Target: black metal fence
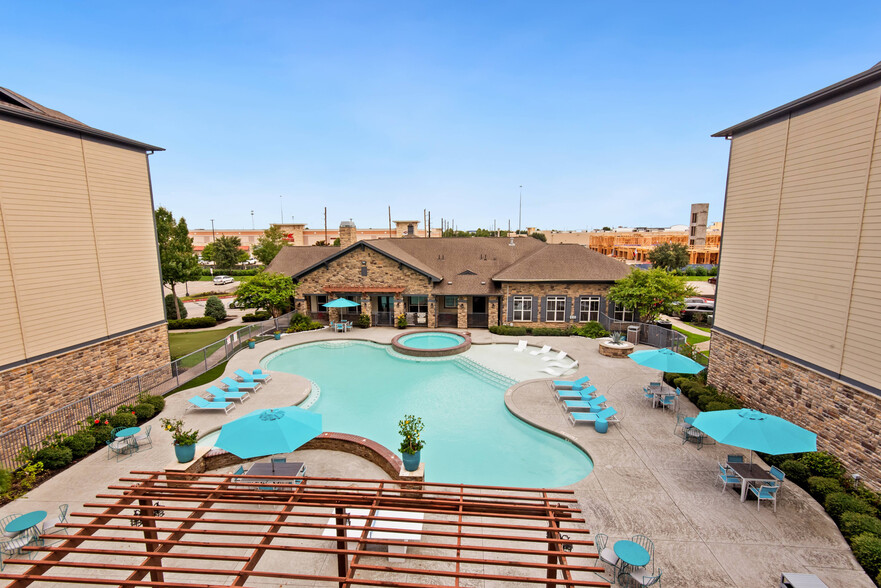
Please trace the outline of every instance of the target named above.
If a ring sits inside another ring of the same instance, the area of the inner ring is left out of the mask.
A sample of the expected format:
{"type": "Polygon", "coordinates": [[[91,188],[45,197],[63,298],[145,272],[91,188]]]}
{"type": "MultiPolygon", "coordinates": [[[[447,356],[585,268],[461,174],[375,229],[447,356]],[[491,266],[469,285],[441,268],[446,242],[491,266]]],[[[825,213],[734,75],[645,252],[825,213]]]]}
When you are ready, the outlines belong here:
{"type": "Polygon", "coordinates": [[[248,325],[230,334],[226,338],[150,371],[97,391],[83,398],[50,412],[0,435],[0,466],[9,469],[17,467],[16,457],[24,446],[36,451],[43,447],[43,440],[57,433],[70,434],[80,429],[82,421],[89,421],[99,414],[113,412],[118,406],[132,403],[143,393],[162,395],[186,383],[225,361],[236,352],[246,346],[248,339],[267,335],[277,330],[285,330],[289,325],[292,312],[274,319],[248,325]]]}
{"type": "Polygon", "coordinates": [[[599,321],[605,329],[611,332],[620,332],[627,335],[629,327],[639,327],[639,338],[638,343],[645,344],[658,348],[669,348],[677,352],[680,345],[686,342],[686,336],[676,331],[671,328],[667,328],[652,324],[629,321],[620,321],[601,313],[599,315],[599,321]]]}

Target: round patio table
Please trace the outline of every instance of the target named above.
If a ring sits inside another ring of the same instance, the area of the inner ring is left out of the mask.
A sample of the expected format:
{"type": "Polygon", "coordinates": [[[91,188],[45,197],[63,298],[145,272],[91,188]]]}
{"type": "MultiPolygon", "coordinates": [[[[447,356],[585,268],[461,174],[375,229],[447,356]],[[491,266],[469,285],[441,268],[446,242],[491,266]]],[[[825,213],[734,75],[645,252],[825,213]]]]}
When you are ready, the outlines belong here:
{"type": "Polygon", "coordinates": [[[614,545],[614,551],[620,560],[629,565],[635,567],[641,567],[647,565],[650,560],[650,556],[647,550],[637,543],[629,540],[619,540],[614,545]]]}
{"type": "Polygon", "coordinates": [[[21,515],[7,524],[4,530],[9,533],[19,533],[37,525],[45,519],[48,513],[45,511],[32,511],[32,512],[21,515]]]}
{"type": "Polygon", "coordinates": [[[140,427],[128,427],[130,428],[123,429],[117,432],[116,435],[117,438],[124,438],[132,436],[137,434],[141,431],[140,427]]]}

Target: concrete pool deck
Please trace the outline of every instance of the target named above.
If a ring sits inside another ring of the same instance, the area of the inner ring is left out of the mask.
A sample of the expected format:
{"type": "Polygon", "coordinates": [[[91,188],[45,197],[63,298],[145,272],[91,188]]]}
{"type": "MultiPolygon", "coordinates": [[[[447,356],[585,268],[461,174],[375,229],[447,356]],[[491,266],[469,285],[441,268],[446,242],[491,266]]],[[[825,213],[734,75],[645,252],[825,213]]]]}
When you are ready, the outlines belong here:
{"type": "MultiPolygon", "coordinates": [[[[642,386],[660,375],[627,359],[608,358],[597,353],[597,341],[578,337],[501,337],[484,330],[472,330],[473,344],[492,343],[516,344],[518,339],[527,339],[531,346],[547,344],[579,361],[578,371],[565,379],[589,375],[593,384],[624,417],[603,436],[587,425],[572,427],[551,395],[550,378],[521,382],[509,393],[509,406],[522,418],[571,437],[588,450],[595,462],[593,474],[572,485],[592,533],[607,533],[612,541],[642,533],[654,541],[656,566],[663,570],[662,584],[668,586],[776,586],[781,571],[817,574],[828,586],[873,587],[873,583],[856,562],[840,532],[818,503],[795,485],[787,482],[781,489],[776,514],[765,504],[757,513],[755,501],[740,502],[735,490],[721,491],[716,482],[717,462],[734,449],[724,445],[686,446],[673,432],[675,416],[642,400],[642,386]]],[[[72,512],[87,510],[81,507],[132,470],[160,470],[174,460],[170,434],[153,418],[153,446],[118,462],[107,459],[106,449],[97,452],[0,510],[0,516],[40,509],[55,513],[60,503],[69,503],[72,512]]],[[[310,382],[298,376],[273,372],[273,381],[228,415],[202,411],[184,412],[187,399],[202,392],[207,385],[170,396],[161,417],[185,416],[187,428],[198,428],[203,434],[256,409],[296,404],[308,395],[310,382]]],[[[269,340],[236,354],[227,365],[225,376],[239,368],[254,369],[261,358],[278,349],[309,341],[355,339],[386,343],[401,332],[387,327],[339,333],[324,330],[286,335],[279,341],[269,340]]],[[[385,478],[379,467],[352,455],[313,450],[294,452],[291,456],[308,464],[308,474],[319,476],[385,478]]],[[[698,411],[683,397],[682,410],[694,416],[698,411]]],[[[24,571],[25,566],[9,566],[5,571],[24,571]]]]}

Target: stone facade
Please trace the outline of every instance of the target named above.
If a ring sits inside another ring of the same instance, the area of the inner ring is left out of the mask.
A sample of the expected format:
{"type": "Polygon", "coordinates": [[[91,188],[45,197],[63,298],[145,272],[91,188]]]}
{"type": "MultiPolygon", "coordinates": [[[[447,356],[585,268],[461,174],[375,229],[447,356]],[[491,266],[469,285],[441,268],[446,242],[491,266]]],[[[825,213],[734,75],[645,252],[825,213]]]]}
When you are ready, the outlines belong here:
{"type": "Polygon", "coordinates": [[[394,292],[406,295],[431,295],[432,285],[430,278],[367,247],[361,247],[331,261],[324,267],[316,268],[301,279],[297,291],[299,296],[328,294],[324,287],[335,289],[340,293],[358,294],[369,288],[372,292],[394,292]],[[366,275],[362,275],[362,268],[366,268],[366,275]]]}
{"type": "Polygon", "coordinates": [[[844,463],[850,473],[858,473],[866,484],[877,491],[881,489],[881,463],[877,458],[881,436],[881,429],[877,425],[881,410],[881,398],[714,330],[711,341],[711,358],[708,375],[708,382],[723,391],[735,396],[747,406],[785,418],[818,434],[818,449],[834,454],[844,463]]]}
{"type": "MultiPolygon", "coordinates": [[[[501,290],[505,293],[501,297],[501,309],[500,318],[501,322],[507,324],[508,308],[511,296],[520,295],[531,295],[539,298],[539,309],[533,308],[533,318],[544,318],[545,309],[541,307],[541,299],[545,296],[553,295],[569,297],[571,308],[570,314],[578,315],[577,300],[579,296],[585,296],[589,295],[606,297],[613,283],[532,283],[513,282],[501,284],[501,290]]],[[[567,315],[565,322],[549,322],[542,320],[526,321],[517,321],[513,323],[515,326],[534,327],[565,328],[573,323],[567,315]]],[[[606,312],[606,309],[601,307],[600,312],[606,312]]]]}
{"type": "Polygon", "coordinates": [[[457,327],[463,329],[468,327],[468,299],[465,297],[459,297],[457,301],[457,327]]]}
{"type": "Polygon", "coordinates": [[[490,296],[492,297],[488,297],[487,305],[488,315],[488,327],[498,326],[499,322],[499,298],[495,296],[490,296]]]}
{"type": "Polygon", "coordinates": [[[0,375],[0,396],[5,400],[0,415],[0,432],[5,432],[28,422],[41,415],[85,397],[99,390],[157,368],[170,361],[167,326],[163,324],[4,371],[0,375]]]}

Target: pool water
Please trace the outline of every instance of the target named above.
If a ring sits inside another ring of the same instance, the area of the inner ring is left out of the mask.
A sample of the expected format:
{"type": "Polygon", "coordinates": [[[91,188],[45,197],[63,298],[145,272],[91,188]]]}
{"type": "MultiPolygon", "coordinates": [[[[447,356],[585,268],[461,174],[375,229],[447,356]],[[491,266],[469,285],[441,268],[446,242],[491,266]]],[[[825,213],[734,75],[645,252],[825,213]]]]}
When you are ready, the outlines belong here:
{"type": "Polygon", "coordinates": [[[399,339],[398,343],[411,348],[431,350],[438,349],[445,349],[458,346],[465,342],[465,337],[451,333],[433,332],[431,333],[422,333],[404,336],[399,339]]]}
{"type": "Polygon", "coordinates": [[[426,480],[434,482],[531,487],[559,487],[574,483],[589,474],[593,466],[588,456],[569,442],[528,425],[511,414],[504,405],[505,388],[468,372],[456,358],[426,361],[400,358],[388,352],[388,347],[352,342],[342,347],[319,343],[303,345],[278,352],[263,360],[266,369],[302,375],[316,382],[321,390],[320,399],[308,409],[323,414],[323,430],[361,435],[378,442],[397,453],[400,442],[398,422],[407,414],[420,415],[425,425],[422,436],[426,443],[421,455],[426,467],[426,480]]]}

